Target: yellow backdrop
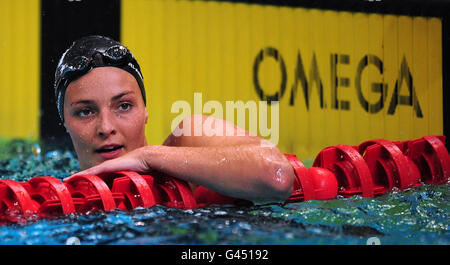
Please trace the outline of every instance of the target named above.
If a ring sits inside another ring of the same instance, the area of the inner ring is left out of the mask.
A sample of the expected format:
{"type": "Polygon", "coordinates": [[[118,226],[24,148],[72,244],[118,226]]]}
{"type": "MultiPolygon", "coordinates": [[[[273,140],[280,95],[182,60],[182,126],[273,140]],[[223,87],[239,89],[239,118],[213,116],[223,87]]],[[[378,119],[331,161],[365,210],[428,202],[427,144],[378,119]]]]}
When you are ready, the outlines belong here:
{"type": "MultiPolygon", "coordinates": [[[[142,67],[147,89],[148,110],[150,115],[147,133],[150,144],[160,144],[171,131],[171,123],[180,113],[171,113],[172,104],[179,99],[193,103],[195,91],[202,93],[202,101],[217,100],[225,107],[228,100],[257,101],[271,99],[279,99],[279,146],[283,152],[296,154],[303,159],[315,157],[323,147],[338,144],[358,144],[363,141],[376,138],[402,140],[443,133],[442,27],[440,18],[372,14],[213,1],[151,0],[123,0],[121,8],[121,41],[133,51],[142,67]]],[[[0,97],[2,101],[0,108],[0,137],[39,138],[39,98],[40,8],[38,0],[6,0],[0,9],[0,97]]]]}
{"type": "Polygon", "coordinates": [[[303,158],[314,157],[324,147],[337,144],[357,144],[368,139],[383,138],[394,140],[404,140],[443,132],[441,22],[438,18],[400,16],[330,11],[300,8],[268,6],[252,4],[205,1],[162,1],[135,0],[122,2],[122,41],[134,52],[141,64],[148,93],[147,99],[150,116],[147,134],[151,144],[160,144],[170,132],[171,122],[178,114],[170,112],[172,103],[178,100],[185,100],[193,104],[194,92],[201,92],[203,101],[218,100],[225,106],[225,100],[257,101],[278,93],[280,113],[280,140],[278,145],[285,153],[294,153],[303,158]],[[255,85],[255,78],[263,95],[259,98],[255,85]]]}
{"type": "Polygon", "coordinates": [[[22,138],[35,140],[39,138],[39,112],[40,64],[40,0],[7,0],[1,2],[0,11],[0,98],[1,102],[0,107],[0,137],[5,138],[22,138]]]}

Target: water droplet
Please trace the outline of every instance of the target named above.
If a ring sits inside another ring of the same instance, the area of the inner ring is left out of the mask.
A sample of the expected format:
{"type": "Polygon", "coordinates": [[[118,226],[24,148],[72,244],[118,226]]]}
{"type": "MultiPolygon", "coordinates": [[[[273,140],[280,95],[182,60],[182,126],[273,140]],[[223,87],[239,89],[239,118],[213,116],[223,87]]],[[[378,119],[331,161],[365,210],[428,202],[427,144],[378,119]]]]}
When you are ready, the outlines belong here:
{"type": "Polygon", "coordinates": [[[249,223],[245,222],[239,222],[238,225],[239,227],[245,230],[251,230],[251,225],[249,223]]]}
{"type": "Polygon", "coordinates": [[[288,239],[293,239],[294,238],[294,234],[290,232],[289,232],[285,234],[285,238],[288,239]]]}
{"type": "Polygon", "coordinates": [[[136,226],[141,227],[145,225],[145,223],[141,221],[139,221],[135,223],[136,226]]]}
{"type": "Polygon", "coordinates": [[[32,147],[32,153],[37,156],[40,155],[41,151],[41,149],[39,145],[38,144],[34,144],[32,147]]]}
{"type": "Polygon", "coordinates": [[[220,211],[215,211],[214,214],[217,215],[221,215],[221,216],[229,214],[225,211],[222,211],[218,210],[220,211]]]}

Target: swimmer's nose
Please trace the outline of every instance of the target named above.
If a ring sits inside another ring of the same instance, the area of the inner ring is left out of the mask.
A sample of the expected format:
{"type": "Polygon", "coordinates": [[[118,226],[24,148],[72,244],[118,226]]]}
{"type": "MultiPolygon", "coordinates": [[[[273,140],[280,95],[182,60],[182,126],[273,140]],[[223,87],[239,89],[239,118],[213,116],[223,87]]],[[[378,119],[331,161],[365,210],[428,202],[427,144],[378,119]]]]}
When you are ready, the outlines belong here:
{"type": "Polygon", "coordinates": [[[116,134],[116,130],[111,119],[107,113],[102,113],[104,114],[99,115],[99,117],[97,129],[97,135],[102,138],[106,138],[112,135],[116,134]]]}

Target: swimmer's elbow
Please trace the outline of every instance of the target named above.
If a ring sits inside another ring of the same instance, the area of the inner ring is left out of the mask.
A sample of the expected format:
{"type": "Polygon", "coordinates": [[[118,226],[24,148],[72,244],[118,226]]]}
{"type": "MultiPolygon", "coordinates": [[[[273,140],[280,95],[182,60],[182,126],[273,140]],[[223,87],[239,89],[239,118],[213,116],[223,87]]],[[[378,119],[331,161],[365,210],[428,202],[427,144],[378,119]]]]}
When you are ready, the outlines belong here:
{"type": "Polygon", "coordinates": [[[272,191],[274,201],[283,202],[288,199],[291,194],[292,194],[293,188],[293,179],[290,175],[286,175],[279,178],[278,177],[274,180],[272,180],[273,184],[272,185],[272,191]]]}
{"type": "Polygon", "coordinates": [[[268,172],[264,178],[264,182],[267,192],[264,197],[265,200],[275,202],[284,202],[291,195],[293,190],[294,174],[293,170],[288,161],[285,163],[273,163],[270,169],[265,172],[268,172]]]}

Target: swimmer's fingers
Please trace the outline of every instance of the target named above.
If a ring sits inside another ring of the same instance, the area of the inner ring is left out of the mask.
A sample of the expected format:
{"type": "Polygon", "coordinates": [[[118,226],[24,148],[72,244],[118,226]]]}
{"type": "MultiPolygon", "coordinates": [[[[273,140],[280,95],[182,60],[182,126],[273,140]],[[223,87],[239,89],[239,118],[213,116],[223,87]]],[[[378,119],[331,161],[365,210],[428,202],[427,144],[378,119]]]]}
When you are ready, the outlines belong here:
{"type": "Polygon", "coordinates": [[[121,166],[124,163],[117,163],[115,160],[117,159],[112,159],[114,160],[109,160],[104,162],[100,164],[85,170],[77,173],[71,176],[71,177],[81,175],[98,175],[98,174],[111,172],[123,170],[121,166]]]}
{"type": "Polygon", "coordinates": [[[72,175],[71,177],[81,175],[98,175],[104,173],[108,173],[127,170],[126,171],[144,172],[148,170],[147,165],[141,157],[140,152],[137,150],[125,155],[121,157],[105,161],[100,164],[72,175]]]}

